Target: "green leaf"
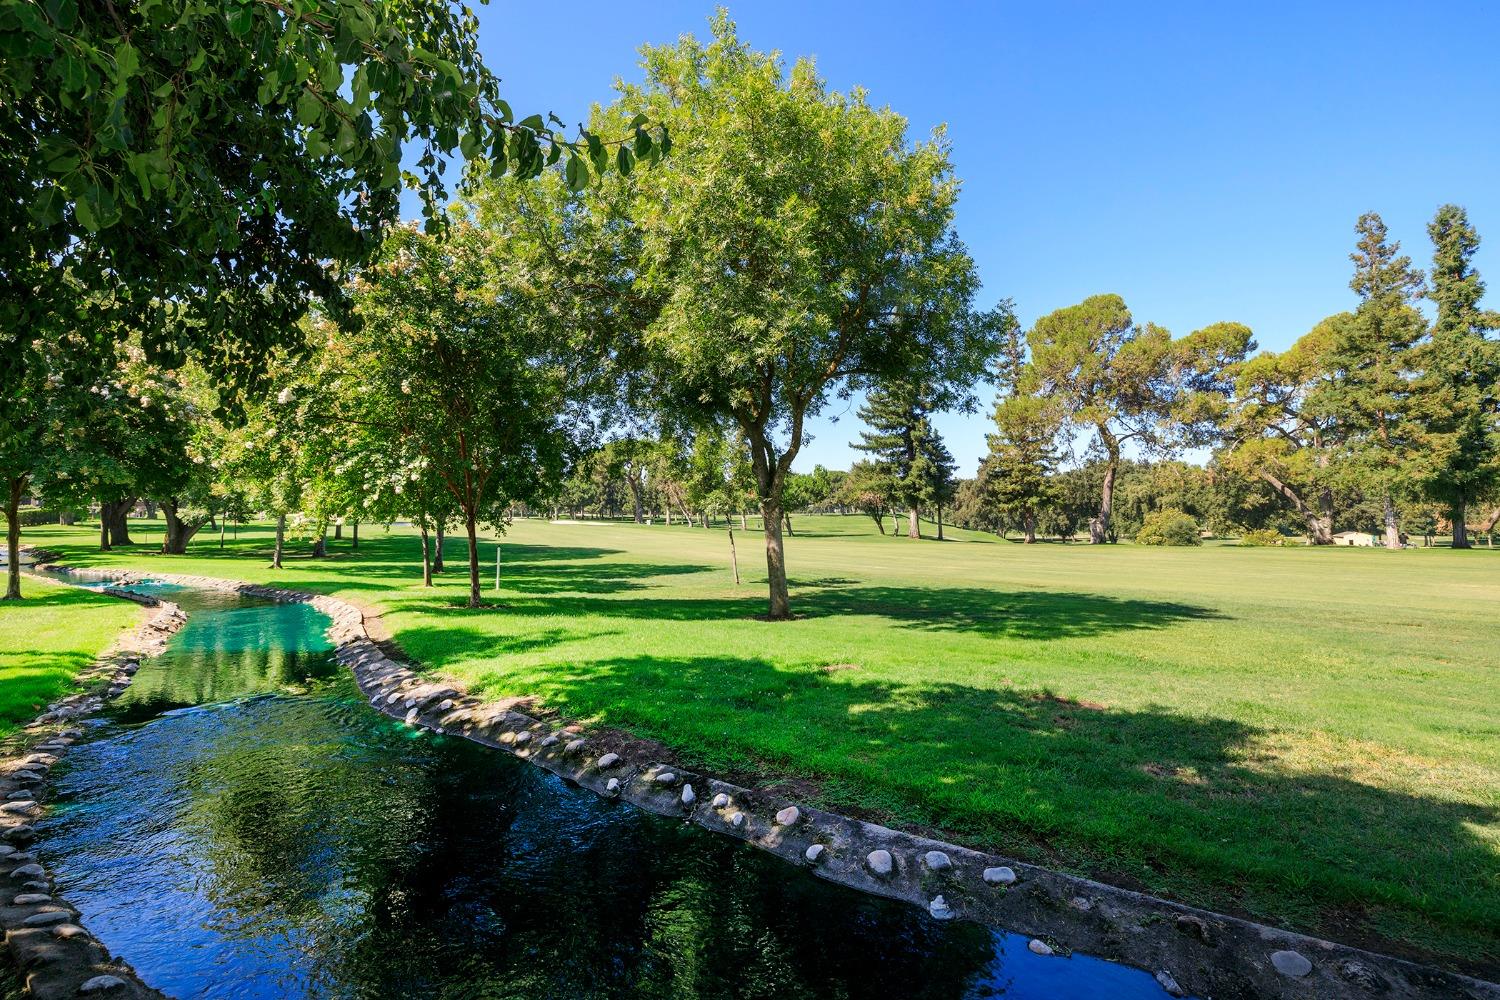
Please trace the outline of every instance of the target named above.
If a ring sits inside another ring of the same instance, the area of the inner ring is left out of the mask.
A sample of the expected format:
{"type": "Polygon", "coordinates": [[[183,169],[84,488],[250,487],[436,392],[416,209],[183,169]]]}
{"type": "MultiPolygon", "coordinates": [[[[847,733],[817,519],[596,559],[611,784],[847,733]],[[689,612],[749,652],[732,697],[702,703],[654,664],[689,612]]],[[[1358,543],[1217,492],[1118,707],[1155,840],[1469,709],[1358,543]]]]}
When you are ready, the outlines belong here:
{"type": "Polygon", "coordinates": [[[140,64],[140,58],[139,53],[131,43],[127,41],[121,44],[115,52],[115,63],[119,81],[126,81],[138,72],[140,64]]]}
{"type": "Polygon", "coordinates": [[[570,155],[565,168],[565,180],[569,189],[577,192],[587,186],[589,178],[588,169],[582,158],[576,155],[570,155]]]}
{"type": "Polygon", "coordinates": [[[46,226],[54,225],[62,221],[66,203],[66,197],[58,187],[49,185],[40,196],[33,200],[30,206],[30,214],[40,224],[46,226]]]}
{"type": "Polygon", "coordinates": [[[544,131],[544,122],[542,118],[539,114],[532,114],[519,123],[520,127],[531,129],[533,132],[540,133],[544,131]]]}
{"type": "Polygon", "coordinates": [[[628,176],[633,168],[634,162],[634,156],[628,147],[622,144],[617,150],[616,161],[619,171],[622,176],[628,176]]]}
{"type": "Polygon", "coordinates": [[[494,104],[502,122],[508,124],[513,121],[513,112],[511,106],[504,99],[496,98],[494,104]]]}
{"type": "Polygon", "coordinates": [[[653,148],[653,142],[648,132],[641,128],[637,128],[635,134],[635,153],[638,158],[644,158],[650,156],[653,148]]]}
{"type": "Polygon", "coordinates": [[[311,126],[318,122],[322,113],[322,105],[317,96],[311,89],[304,89],[298,100],[296,110],[297,119],[300,124],[307,126],[311,126]]]}

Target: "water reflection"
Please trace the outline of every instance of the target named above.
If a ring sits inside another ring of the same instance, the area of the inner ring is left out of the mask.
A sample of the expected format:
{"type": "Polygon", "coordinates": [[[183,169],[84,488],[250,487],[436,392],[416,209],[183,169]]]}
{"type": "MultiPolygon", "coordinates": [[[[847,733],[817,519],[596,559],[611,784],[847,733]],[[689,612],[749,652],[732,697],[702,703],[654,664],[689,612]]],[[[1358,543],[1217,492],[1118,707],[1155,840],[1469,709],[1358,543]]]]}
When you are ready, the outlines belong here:
{"type": "Polygon", "coordinates": [[[443,998],[630,997],[1164,997],[1147,974],[1087,959],[1037,958],[1017,939],[963,923],[938,923],[916,910],[834,887],[743,845],[573,789],[547,773],[460,740],[420,735],[373,712],[329,665],[320,617],[303,608],[183,592],[194,618],[165,656],[142,670],[119,715],[72,752],[58,776],[59,806],[46,821],[45,853],[63,891],[109,948],[130,961],[150,984],[179,997],[439,997],[443,998]]]}

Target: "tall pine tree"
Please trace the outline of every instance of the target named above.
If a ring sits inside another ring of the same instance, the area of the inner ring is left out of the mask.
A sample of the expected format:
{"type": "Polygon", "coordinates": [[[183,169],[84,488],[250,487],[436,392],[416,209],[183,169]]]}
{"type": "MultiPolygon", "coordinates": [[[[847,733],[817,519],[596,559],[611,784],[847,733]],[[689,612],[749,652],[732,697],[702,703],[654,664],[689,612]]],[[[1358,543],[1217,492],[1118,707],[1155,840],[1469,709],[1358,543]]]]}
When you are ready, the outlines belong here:
{"type": "Polygon", "coordinates": [[[872,429],[861,433],[861,442],[852,446],[873,456],[874,473],[885,481],[887,494],[908,513],[908,538],[920,538],[920,511],[923,506],[946,503],[952,491],[953,459],[929,421],[935,408],[932,390],[915,380],[891,379],[872,388],[858,414],[872,429]]]}
{"type": "Polygon", "coordinates": [[[1427,229],[1435,250],[1428,294],[1438,310],[1429,341],[1413,352],[1425,431],[1419,477],[1424,494],[1447,507],[1452,527],[1453,548],[1470,548],[1466,522],[1471,504],[1492,494],[1500,480],[1500,353],[1500,345],[1487,335],[1500,326],[1500,315],[1480,308],[1485,286],[1471,261],[1481,242],[1462,207],[1450,204],[1440,207],[1427,229]]]}
{"type": "Polygon", "coordinates": [[[1004,346],[997,365],[1000,394],[993,416],[996,429],[988,438],[989,452],[980,470],[981,487],[987,501],[1012,523],[1019,522],[1027,545],[1035,542],[1039,516],[1054,494],[1052,477],[1061,462],[1056,442],[1062,420],[1054,401],[1028,385],[1025,378],[1026,358],[1024,335],[1014,320],[1005,331],[1004,346]]]}
{"type": "Polygon", "coordinates": [[[1414,436],[1418,428],[1410,369],[1412,350],[1426,333],[1426,322],[1413,303],[1423,287],[1424,277],[1400,251],[1400,243],[1389,239],[1385,225],[1377,213],[1363,214],[1357,222],[1358,243],[1350,258],[1356,267],[1350,285],[1361,300],[1352,317],[1340,325],[1328,362],[1334,377],[1324,385],[1318,407],[1340,416],[1349,434],[1345,466],[1366,492],[1379,500],[1383,510],[1385,545],[1396,549],[1402,545],[1396,499],[1410,484],[1414,436]]]}

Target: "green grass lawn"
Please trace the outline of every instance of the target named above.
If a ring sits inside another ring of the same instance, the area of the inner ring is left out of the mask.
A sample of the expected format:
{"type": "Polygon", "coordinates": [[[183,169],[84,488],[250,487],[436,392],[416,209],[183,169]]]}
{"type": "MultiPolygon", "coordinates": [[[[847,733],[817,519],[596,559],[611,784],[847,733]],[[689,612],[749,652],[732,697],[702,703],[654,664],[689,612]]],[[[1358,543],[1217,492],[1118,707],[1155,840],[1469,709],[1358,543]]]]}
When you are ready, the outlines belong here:
{"type": "Polygon", "coordinates": [[[504,541],[503,590],[494,596],[492,550],[486,546],[487,591],[500,608],[463,610],[462,543],[450,540],[448,573],[439,589],[422,591],[413,536],[366,526],[359,553],[336,541],[329,560],[292,559],[280,574],[267,569],[268,530],[246,530],[219,556],[217,538],[201,537],[188,558],[95,550],[89,527],[29,529],[29,542],[65,551],[73,564],[142,566],[259,580],[347,596],[382,610],[385,623],[412,657],[488,696],[534,696],[542,706],[662,742],[690,761],[736,775],[796,779],[796,796],[1080,873],[1374,947],[1463,960],[1470,969],[1500,969],[1500,552],[1424,550],[1023,545],[954,530],[948,543],[879,537],[868,519],[798,517],[787,547],[797,622],[763,623],[765,594],[757,534],[738,534],[744,586],[732,585],[724,529],[517,522],[504,541]]]}
{"type": "Polygon", "coordinates": [[[121,630],[137,621],[138,607],[110,597],[69,587],[26,579],[22,584],[29,599],[20,603],[0,601],[0,738],[6,737],[71,688],[73,679],[116,639],[121,630]]]}

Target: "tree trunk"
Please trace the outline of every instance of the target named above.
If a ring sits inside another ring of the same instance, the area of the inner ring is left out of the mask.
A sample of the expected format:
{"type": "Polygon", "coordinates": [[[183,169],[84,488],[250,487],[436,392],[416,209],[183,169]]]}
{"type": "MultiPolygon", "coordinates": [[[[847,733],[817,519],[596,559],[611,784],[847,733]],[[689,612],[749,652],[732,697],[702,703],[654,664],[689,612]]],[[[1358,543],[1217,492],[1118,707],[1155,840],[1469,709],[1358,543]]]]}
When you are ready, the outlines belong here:
{"type": "Polygon", "coordinates": [[[1024,540],[1024,544],[1036,544],[1036,532],[1037,516],[1035,511],[1027,511],[1023,516],[1024,540]]]}
{"type": "MultiPolygon", "coordinates": [[[[741,510],[739,517],[742,531],[748,531],[747,515],[741,510]]],[[[790,525],[789,516],[788,518],[788,525],[790,525]]]]}
{"type": "Polygon", "coordinates": [[[102,551],[111,551],[109,535],[109,523],[110,517],[109,510],[110,504],[101,502],[100,509],[100,528],[99,549],[102,551]]]}
{"type": "Polygon", "coordinates": [[[1466,523],[1466,502],[1461,498],[1454,501],[1451,507],[1450,516],[1452,527],[1452,538],[1451,547],[1455,549],[1468,549],[1472,547],[1468,535],[1466,523]]]}
{"type": "Polygon", "coordinates": [[[664,521],[666,526],[670,527],[672,523],[672,517],[670,500],[668,502],[661,504],[664,517],[664,521]]]}
{"type": "Polygon", "coordinates": [[[158,505],[154,500],[148,499],[145,501],[148,520],[149,519],[156,519],[158,512],[158,505]]]}
{"type": "Polygon", "coordinates": [[[1387,492],[1383,497],[1384,544],[1387,549],[1400,549],[1402,545],[1397,510],[1393,498],[1387,492]]]}
{"type": "Polygon", "coordinates": [[[179,504],[174,500],[162,500],[161,507],[166,523],[161,552],[165,554],[181,555],[186,554],[187,545],[203,523],[193,524],[179,517],[179,504]]]}
{"type": "Polygon", "coordinates": [[[444,545],[445,541],[445,524],[440,522],[435,528],[435,543],[432,567],[434,573],[445,573],[444,545]]]}
{"type": "Polygon", "coordinates": [[[135,506],[136,499],[132,497],[101,505],[101,518],[107,524],[109,547],[133,544],[128,527],[128,513],[135,506]]]}
{"type": "Polygon", "coordinates": [[[913,539],[917,539],[921,538],[920,531],[919,509],[913,505],[908,512],[908,518],[907,537],[913,539]]]}
{"type": "Polygon", "coordinates": [[[9,479],[9,488],[4,507],[7,530],[7,588],[4,600],[22,600],[20,586],[20,535],[19,512],[20,501],[26,482],[25,476],[9,479]]]}
{"type": "Polygon", "coordinates": [[[219,549],[222,553],[225,547],[226,536],[227,532],[228,521],[227,515],[220,518],[219,524],[220,532],[220,544],[219,549]]]}
{"type": "Polygon", "coordinates": [[[278,515],[276,530],[275,545],[273,555],[272,568],[281,569],[284,546],[286,522],[287,518],[284,511],[278,515]]]}
{"type": "Polygon", "coordinates": [[[740,577],[737,560],[737,555],[733,530],[732,521],[726,518],[726,526],[728,533],[734,584],[740,586],[740,577]]]}
{"type": "Polygon", "coordinates": [[[351,548],[357,550],[359,546],[359,520],[354,520],[351,527],[352,533],[351,548]]]}
{"type": "Polygon", "coordinates": [[[1111,454],[1105,473],[1102,487],[1100,504],[1097,512],[1090,522],[1090,544],[1103,544],[1109,540],[1111,523],[1113,494],[1118,465],[1118,455],[1111,454]]]}
{"type": "Polygon", "coordinates": [[[885,536],[886,532],[884,526],[884,513],[882,510],[872,517],[877,526],[879,532],[882,537],[885,536]]]}
{"type": "Polygon", "coordinates": [[[1306,504],[1292,488],[1267,471],[1259,471],[1258,475],[1294,507],[1304,519],[1310,537],[1314,545],[1332,545],[1332,530],[1331,496],[1325,495],[1323,499],[1322,510],[1315,510],[1306,504]]]}
{"type": "Polygon", "coordinates": [[[632,495],[633,515],[634,522],[638,524],[644,523],[644,512],[643,491],[641,485],[634,476],[626,475],[627,483],[632,495]]]}
{"type": "Polygon", "coordinates": [[[939,504],[936,509],[937,540],[944,541],[942,508],[939,504]]]}
{"type": "Polygon", "coordinates": [[[318,535],[312,551],[312,558],[325,558],[327,555],[327,530],[328,524],[326,520],[321,520],[318,525],[318,535]]]}
{"type": "Polygon", "coordinates": [[[335,521],[334,530],[334,540],[341,540],[343,536],[342,527],[343,529],[343,524],[342,520],[335,521]]]}
{"type": "Polygon", "coordinates": [[[790,535],[795,535],[790,517],[789,512],[783,511],[783,519],[786,532],[790,535]]]}
{"type": "Polygon", "coordinates": [[[764,497],[761,501],[769,585],[769,620],[787,620],[791,618],[782,533],[782,511],[776,498],[764,497]]]}
{"type": "Polygon", "coordinates": [[[475,514],[471,511],[465,511],[465,524],[468,542],[468,548],[470,585],[469,608],[481,608],[480,572],[480,560],[477,539],[477,527],[475,514]]]}
{"type": "Polygon", "coordinates": [[[420,528],[421,547],[423,568],[423,587],[433,587],[432,574],[432,568],[429,544],[429,533],[424,523],[420,528]]]}

